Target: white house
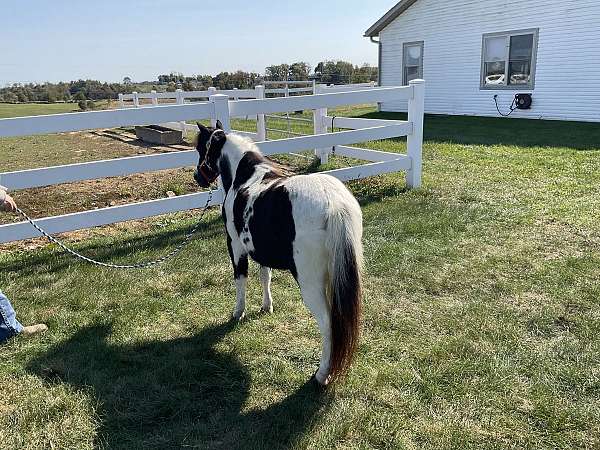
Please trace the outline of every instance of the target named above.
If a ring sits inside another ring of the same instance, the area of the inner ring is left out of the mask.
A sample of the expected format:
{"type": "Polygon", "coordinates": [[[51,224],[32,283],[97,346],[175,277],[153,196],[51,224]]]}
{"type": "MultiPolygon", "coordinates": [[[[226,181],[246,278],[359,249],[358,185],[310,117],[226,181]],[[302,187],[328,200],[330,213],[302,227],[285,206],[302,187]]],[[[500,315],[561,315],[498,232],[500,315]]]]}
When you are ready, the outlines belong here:
{"type": "MultiPolygon", "coordinates": [[[[586,121],[600,121],[600,0],[402,0],[365,32],[365,36],[379,44],[380,83],[385,86],[406,84],[413,78],[426,79],[426,112],[436,114],[499,116],[493,97],[497,96],[500,111],[507,114],[516,94],[532,94],[531,109],[513,111],[512,117],[586,121]]],[[[406,111],[406,104],[389,102],[381,105],[382,111],[406,111]]]]}

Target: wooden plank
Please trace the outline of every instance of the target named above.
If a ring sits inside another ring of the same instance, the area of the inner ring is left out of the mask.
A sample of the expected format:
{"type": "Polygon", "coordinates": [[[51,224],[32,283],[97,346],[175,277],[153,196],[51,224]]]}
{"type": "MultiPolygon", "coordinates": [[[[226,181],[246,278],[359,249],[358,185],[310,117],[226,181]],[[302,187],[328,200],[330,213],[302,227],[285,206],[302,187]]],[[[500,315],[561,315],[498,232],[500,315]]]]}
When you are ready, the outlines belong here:
{"type": "Polygon", "coordinates": [[[99,111],[14,118],[0,119],[0,137],[10,137],[79,131],[106,128],[115,128],[124,126],[147,125],[169,122],[176,122],[197,119],[208,119],[214,115],[214,105],[210,103],[199,103],[180,105],[150,106],[146,107],[99,111]]]}
{"type": "MultiPolygon", "coordinates": [[[[208,192],[150,201],[133,204],[71,214],[41,219],[36,221],[39,226],[51,234],[85,229],[132,220],[136,220],[171,213],[204,207],[208,198],[208,192]]],[[[27,222],[18,223],[0,226],[0,243],[4,243],[31,238],[40,237],[40,233],[27,222]]],[[[222,190],[216,190],[213,195],[211,206],[215,206],[221,204],[223,200],[222,190]]]]}

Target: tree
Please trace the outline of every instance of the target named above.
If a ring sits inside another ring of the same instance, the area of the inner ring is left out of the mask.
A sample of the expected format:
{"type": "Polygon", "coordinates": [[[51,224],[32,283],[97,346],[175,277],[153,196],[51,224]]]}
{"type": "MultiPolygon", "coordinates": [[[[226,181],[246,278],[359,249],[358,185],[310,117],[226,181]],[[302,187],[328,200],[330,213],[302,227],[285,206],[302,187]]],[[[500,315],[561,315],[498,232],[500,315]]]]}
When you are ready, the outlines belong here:
{"type": "Polygon", "coordinates": [[[352,63],[344,61],[325,61],[319,63],[315,68],[315,77],[322,83],[342,84],[355,83],[364,83],[377,80],[378,74],[378,68],[369,66],[367,63],[361,67],[355,66],[352,63]]]}
{"type": "Polygon", "coordinates": [[[305,81],[309,79],[310,72],[311,68],[309,64],[305,62],[296,62],[291,64],[289,68],[289,80],[300,81],[305,81]]]}
{"type": "Polygon", "coordinates": [[[86,96],[83,91],[79,90],[73,97],[73,99],[76,101],[85,101],[87,100],[86,96]]]}
{"type": "Polygon", "coordinates": [[[276,65],[270,66],[266,68],[266,78],[270,81],[287,81],[289,76],[289,72],[290,66],[287,64],[276,65]]]}
{"type": "Polygon", "coordinates": [[[359,68],[360,67],[356,66],[353,75],[352,73],[351,83],[366,83],[374,81],[378,81],[378,67],[373,67],[368,64],[365,64],[359,68]]]}
{"type": "Polygon", "coordinates": [[[130,77],[126,76],[123,80],[123,84],[127,86],[131,84],[132,84],[132,79],[130,77]]]}

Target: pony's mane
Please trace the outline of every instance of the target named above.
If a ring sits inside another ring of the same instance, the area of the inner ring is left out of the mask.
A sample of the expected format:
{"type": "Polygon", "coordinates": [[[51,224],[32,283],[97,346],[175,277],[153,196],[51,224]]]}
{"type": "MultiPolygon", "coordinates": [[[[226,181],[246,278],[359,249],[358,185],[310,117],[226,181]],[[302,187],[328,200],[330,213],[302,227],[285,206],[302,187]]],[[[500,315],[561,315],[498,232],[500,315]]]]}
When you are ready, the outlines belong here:
{"type": "Polygon", "coordinates": [[[287,178],[288,177],[295,175],[295,173],[291,167],[287,165],[277,162],[270,158],[263,155],[268,162],[268,163],[272,168],[274,173],[279,176],[287,178]]]}
{"type": "Polygon", "coordinates": [[[275,161],[269,157],[262,154],[262,153],[256,144],[250,138],[233,133],[227,135],[227,139],[230,139],[232,143],[233,143],[245,152],[251,151],[260,155],[264,159],[265,163],[269,165],[277,176],[285,177],[289,177],[295,174],[291,167],[275,161]]]}

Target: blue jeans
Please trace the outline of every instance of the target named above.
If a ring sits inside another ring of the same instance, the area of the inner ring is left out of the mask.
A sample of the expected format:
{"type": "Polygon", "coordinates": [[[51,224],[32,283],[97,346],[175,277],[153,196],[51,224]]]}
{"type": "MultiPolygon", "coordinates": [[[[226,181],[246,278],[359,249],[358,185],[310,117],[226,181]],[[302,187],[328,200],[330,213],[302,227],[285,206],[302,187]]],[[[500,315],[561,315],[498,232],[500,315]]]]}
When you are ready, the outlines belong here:
{"type": "Polygon", "coordinates": [[[0,343],[2,343],[11,337],[21,332],[23,328],[21,324],[16,319],[16,314],[8,298],[0,291],[0,343]]]}

